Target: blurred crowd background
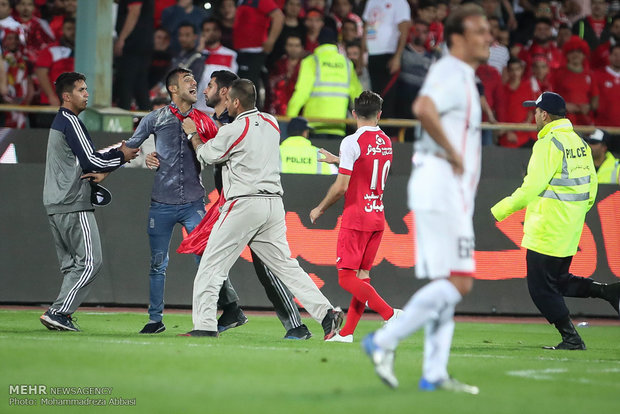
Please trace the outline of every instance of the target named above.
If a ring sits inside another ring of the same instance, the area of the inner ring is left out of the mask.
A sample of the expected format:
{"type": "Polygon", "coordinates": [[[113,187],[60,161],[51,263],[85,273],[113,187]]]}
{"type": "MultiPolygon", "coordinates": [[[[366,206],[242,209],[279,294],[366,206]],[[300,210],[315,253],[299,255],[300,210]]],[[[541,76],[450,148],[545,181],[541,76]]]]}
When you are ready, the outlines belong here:
{"type": "MultiPolygon", "coordinates": [[[[113,105],[124,109],[149,110],[167,100],[163,79],[170,69],[180,64],[193,70],[198,84],[198,108],[208,110],[201,94],[214,70],[228,69],[258,84],[260,109],[278,115],[286,115],[288,103],[295,89],[301,60],[312,54],[319,45],[320,33],[327,31],[337,33],[337,49],[352,62],[363,88],[380,93],[385,99],[383,118],[412,119],[411,106],[431,64],[445,52],[442,21],[466,0],[118,0],[115,9],[113,105]]],[[[536,98],[542,91],[555,91],[567,101],[568,117],[575,125],[620,126],[620,0],[477,0],[489,18],[493,38],[490,59],[477,70],[485,122],[533,123],[533,113],[520,105],[522,101],[536,98]]],[[[26,105],[60,105],[53,89],[54,80],[60,73],[73,70],[77,0],[0,0],[0,31],[3,61],[0,70],[0,93],[3,103],[26,105]]],[[[493,133],[485,131],[483,143],[512,147],[532,146],[535,132],[515,131],[493,133]]],[[[3,126],[16,128],[49,126],[49,117],[15,111],[3,113],[3,126]]]]}

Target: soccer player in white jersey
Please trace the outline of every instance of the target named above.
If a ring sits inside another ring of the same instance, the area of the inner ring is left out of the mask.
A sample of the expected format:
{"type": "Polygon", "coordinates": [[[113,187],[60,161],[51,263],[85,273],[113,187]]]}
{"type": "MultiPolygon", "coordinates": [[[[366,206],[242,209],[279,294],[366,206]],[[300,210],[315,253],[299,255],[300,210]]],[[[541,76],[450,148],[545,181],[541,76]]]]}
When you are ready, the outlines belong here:
{"type": "Polygon", "coordinates": [[[413,112],[420,121],[424,131],[415,146],[413,169],[409,184],[409,206],[415,214],[417,244],[416,277],[432,279],[429,283],[415,293],[404,308],[404,313],[381,329],[364,337],[363,346],[375,366],[376,373],[388,386],[397,387],[398,381],[393,372],[394,352],[399,342],[421,328],[425,328],[423,370],[419,385],[419,390],[432,391],[440,389],[477,394],[479,388],[459,382],[448,375],[447,367],[454,328],[454,308],[472,288],[475,265],[473,257],[474,243],[473,222],[474,200],[480,173],[481,138],[480,134],[481,112],[480,101],[475,82],[475,68],[488,58],[491,39],[488,23],[481,8],[468,3],[449,15],[445,25],[445,38],[450,52],[431,67],[420,93],[413,105],[413,112]]]}
{"type": "Polygon", "coordinates": [[[384,320],[388,320],[400,312],[389,306],[370,284],[370,271],[382,238],[385,223],[383,199],[383,193],[392,160],[392,147],[391,140],[378,126],[383,100],[378,94],[370,91],[363,91],[354,101],[353,115],[357,122],[357,131],[343,139],[340,146],[339,173],[336,179],[319,205],[311,211],[310,218],[313,223],[332,205],[344,195],[345,200],[341,226],[338,237],[337,256],[338,277],[340,286],[353,295],[347,315],[346,323],[340,332],[327,341],[353,343],[353,334],[367,303],[370,308],[380,314],[384,320]]]}

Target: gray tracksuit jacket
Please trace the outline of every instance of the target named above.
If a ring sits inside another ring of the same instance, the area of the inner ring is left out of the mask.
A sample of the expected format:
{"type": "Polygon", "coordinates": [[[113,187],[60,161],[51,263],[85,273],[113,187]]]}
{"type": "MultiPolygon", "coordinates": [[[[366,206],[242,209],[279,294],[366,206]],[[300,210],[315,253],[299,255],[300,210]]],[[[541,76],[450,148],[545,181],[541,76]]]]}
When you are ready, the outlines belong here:
{"type": "Polygon", "coordinates": [[[103,153],[96,152],[89,134],[85,126],[73,112],[61,106],[51,126],[48,140],[43,198],[43,202],[48,215],[92,210],[94,209],[91,201],[91,188],[89,182],[80,178],[83,172],[104,172],[111,171],[119,167],[123,162],[123,153],[116,148],[103,153]]]}

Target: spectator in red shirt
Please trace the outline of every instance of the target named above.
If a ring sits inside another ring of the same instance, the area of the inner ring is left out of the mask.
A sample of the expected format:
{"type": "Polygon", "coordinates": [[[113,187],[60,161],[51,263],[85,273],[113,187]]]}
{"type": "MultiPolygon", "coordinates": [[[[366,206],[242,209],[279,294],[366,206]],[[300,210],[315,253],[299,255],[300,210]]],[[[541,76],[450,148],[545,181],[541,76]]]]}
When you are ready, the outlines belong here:
{"type": "Polygon", "coordinates": [[[533,59],[531,67],[531,74],[530,80],[533,89],[539,94],[546,91],[551,91],[552,87],[550,81],[550,70],[549,65],[547,59],[545,55],[535,55],[533,59]]]}
{"type": "Polygon", "coordinates": [[[306,36],[304,44],[304,49],[309,53],[313,53],[315,48],[319,46],[318,38],[321,31],[325,24],[324,16],[319,9],[309,9],[306,14],[305,22],[306,32],[306,36]]]}
{"type": "Polygon", "coordinates": [[[566,42],[573,36],[571,28],[567,23],[561,23],[559,27],[558,26],[558,31],[556,39],[556,43],[559,49],[560,48],[561,49],[566,42]]]}
{"type": "Polygon", "coordinates": [[[602,43],[606,42],[609,38],[609,33],[611,20],[607,15],[608,5],[607,0],[591,0],[591,8],[592,14],[574,23],[573,28],[573,33],[586,41],[591,51],[594,50],[602,43]]]}
{"type": "Polygon", "coordinates": [[[418,11],[418,17],[429,24],[429,30],[427,40],[425,46],[428,51],[432,52],[440,49],[440,45],[443,41],[443,23],[437,20],[437,6],[435,2],[430,0],[421,2],[418,11]]]}
{"type": "Polygon", "coordinates": [[[611,46],[620,44],[620,13],[611,19],[610,30],[610,35],[608,40],[597,47],[592,54],[590,65],[592,70],[596,70],[604,68],[609,64],[609,55],[611,46]]]}
{"type": "Polygon", "coordinates": [[[620,126],[620,44],[616,44],[610,48],[609,59],[609,65],[598,71],[595,75],[596,83],[600,93],[599,101],[594,124],[602,126],[620,126]]]}
{"type": "Polygon", "coordinates": [[[589,53],[589,49],[587,43],[575,35],[563,46],[563,52],[565,53],[567,61],[566,65],[552,72],[551,82],[554,92],[559,94],[566,100],[567,117],[574,125],[590,125],[593,123],[592,110],[597,108],[599,91],[591,71],[585,67],[584,63],[589,53]]]}
{"type": "Polygon", "coordinates": [[[335,21],[337,32],[341,35],[344,20],[349,20],[355,22],[356,25],[357,37],[361,38],[363,35],[363,29],[364,23],[360,16],[352,12],[353,8],[352,0],[334,0],[332,6],[332,11],[331,18],[335,21]]]}
{"type": "Polygon", "coordinates": [[[534,56],[542,54],[546,56],[551,69],[558,69],[564,62],[564,58],[560,49],[558,48],[553,40],[552,27],[552,21],[546,18],[540,18],[536,20],[532,41],[521,50],[518,57],[526,63],[526,68],[529,69],[534,56]]]}
{"type": "Polygon", "coordinates": [[[58,45],[50,46],[40,52],[38,59],[35,66],[35,73],[40,84],[42,92],[40,98],[40,103],[43,105],[60,106],[60,102],[55,92],[54,83],[60,74],[74,71],[75,19],[68,17],[64,19],[62,36],[58,45]]]}
{"type": "Polygon", "coordinates": [[[492,112],[493,118],[489,114],[483,111],[483,121],[490,122],[496,122],[498,106],[500,103],[501,97],[502,81],[501,76],[497,69],[487,64],[480,64],[476,70],[476,75],[481,82],[484,90],[484,96],[492,112]]]}
{"type": "Polygon", "coordinates": [[[19,0],[16,4],[15,8],[17,13],[17,20],[22,26],[24,30],[26,45],[24,52],[26,59],[33,63],[37,60],[39,52],[51,44],[55,42],[55,37],[48,23],[44,20],[34,16],[34,5],[33,0],[19,0]]]}
{"type": "Polygon", "coordinates": [[[306,29],[300,17],[302,9],[302,0],[286,0],[283,7],[284,20],[284,24],[281,32],[277,39],[272,52],[267,56],[267,66],[270,70],[278,60],[285,55],[285,45],[287,38],[291,35],[296,35],[303,39],[305,38],[306,29]]]}
{"type": "Polygon", "coordinates": [[[233,49],[233,30],[237,6],[235,0],[221,0],[219,6],[216,10],[216,18],[220,21],[221,25],[222,37],[221,41],[222,45],[230,49],[233,49]]]}
{"type": "MultiPolygon", "coordinates": [[[[5,33],[2,43],[2,47],[4,60],[3,64],[6,66],[7,76],[7,93],[3,97],[3,102],[21,105],[29,105],[34,95],[34,86],[31,76],[31,66],[27,61],[23,53],[19,38],[19,33],[10,31],[5,33]]],[[[16,128],[26,128],[26,117],[25,113],[16,111],[7,112],[4,124],[5,127],[16,128]]]]}
{"type": "Polygon", "coordinates": [[[77,0],[65,0],[61,3],[63,4],[61,11],[61,13],[54,16],[50,22],[50,27],[56,39],[60,39],[63,34],[63,27],[65,18],[70,17],[75,20],[77,13],[77,0]]]}
{"type": "Polygon", "coordinates": [[[269,92],[269,99],[267,107],[267,112],[276,115],[286,115],[287,105],[294,91],[298,76],[301,59],[306,55],[302,45],[302,38],[291,33],[286,40],[285,46],[286,54],[276,62],[274,69],[270,72],[269,81],[270,85],[269,92]]]}
{"type": "Polygon", "coordinates": [[[243,0],[237,8],[233,29],[233,42],[234,48],[237,52],[238,73],[239,77],[251,80],[258,90],[261,83],[261,73],[267,56],[272,50],[284,24],[284,14],[273,0],[243,0]]]}
{"type": "MultiPolygon", "coordinates": [[[[538,95],[533,88],[529,79],[524,79],[525,65],[520,59],[512,57],[509,61],[507,67],[507,71],[508,79],[502,87],[502,99],[500,99],[498,106],[498,119],[500,122],[515,123],[531,123],[534,118],[531,109],[523,107],[521,103],[526,100],[535,100],[538,95]]],[[[532,133],[527,131],[509,131],[501,135],[498,142],[500,146],[513,148],[530,146],[533,144],[532,133]]]]}

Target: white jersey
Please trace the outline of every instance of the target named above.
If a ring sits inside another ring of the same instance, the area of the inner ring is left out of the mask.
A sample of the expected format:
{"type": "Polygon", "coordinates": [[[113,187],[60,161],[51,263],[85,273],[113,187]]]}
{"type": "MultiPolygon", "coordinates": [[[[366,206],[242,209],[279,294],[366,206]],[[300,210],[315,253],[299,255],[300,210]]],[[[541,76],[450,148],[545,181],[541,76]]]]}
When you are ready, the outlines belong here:
{"type": "Polygon", "coordinates": [[[419,95],[429,97],[433,102],[440,116],[442,126],[450,143],[463,158],[464,172],[462,176],[455,176],[450,165],[443,157],[446,153],[430,136],[426,131],[422,131],[420,140],[415,142],[414,163],[411,182],[416,181],[415,187],[409,190],[409,204],[411,209],[442,210],[457,208],[473,215],[473,203],[480,175],[481,155],[481,110],[479,93],[476,86],[474,69],[462,61],[448,54],[431,66],[419,95]],[[415,173],[419,173],[418,180],[413,180],[415,173]],[[423,172],[416,170],[427,169],[423,172]]]}
{"type": "Polygon", "coordinates": [[[397,26],[402,22],[410,20],[411,16],[409,3],[405,0],[368,0],[362,17],[366,23],[367,31],[367,40],[368,50],[370,55],[388,54],[393,54],[397,49],[400,33],[397,26]]]}

